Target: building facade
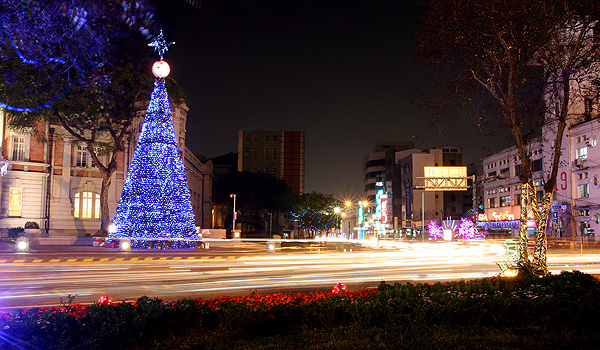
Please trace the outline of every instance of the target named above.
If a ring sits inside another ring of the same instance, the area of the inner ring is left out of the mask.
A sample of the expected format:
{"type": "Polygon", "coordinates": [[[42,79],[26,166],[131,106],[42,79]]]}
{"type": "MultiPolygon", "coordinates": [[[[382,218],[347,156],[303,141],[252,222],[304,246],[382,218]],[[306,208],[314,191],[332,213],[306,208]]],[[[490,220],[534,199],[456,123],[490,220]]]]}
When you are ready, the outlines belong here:
{"type": "Polygon", "coordinates": [[[425,150],[414,147],[414,142],[376,142],[373,152],[363,159],[364,198],[357,202],[346,205],[341,227],[344,236],[358,238],[367,238],[371,236],[403,236],[408,232],[427,230],[428,223],[433,220],[439,223],[443,220],[460,220],[461,216],[472,208],[472,194],[468,191],[425,191],[417,188],[417,179],[424,176],[424,167],[462,166],[462,148],[454,146],[440,146],[425,150]]]}
{"type": "Polygon", "coordinates": [[[305,186],[305,135],[304,131],[250,131],[238,130],[238,171],[257,173],[260,172],[273,175],[286,181],[295,195],[300,195],[304,194],[305,186]]]}
{"type": "MultiPolygon", "coordinates": [[[[556,185],[552,197],[551,207],[546,229],[547,237],[552,238],[576,238],[595,242],[600,231],[600,150],[597,145],[600,135],[598,101],[584,96],[573,96],[567,121],[567,128],[562,137],[561,155],[558,168],[556,185]]],[[[505,237],[517,237],[518,233],[520,214],[521,184],[519,179],[521,164],[517,149],[513,146],[482,159],[484,175],[491,180],[483,181],[483,212],[480,216],[480,228],[497,236],[499,232],[505,237]]],[[[543,194],[543,185],[552,168],[552,159],[556,129],[552,123],[547,123],[542,129],[542,135],[529,143],[527,148],[532,161],[533,178],[536,188],[536,196],[539,200],[543,194]]],[[[529,233],[533,236],[535,227],[532,214],[529,210],[528,215],[529,233]]]]}
{"type": "MultiPolygon", "coordinates": [[[[31,130],[14,130],[8,127],[5,114],[0,111],[0,138],[2,142],[2,157],[6,162],[6,174],[0,178],[1,183],[0,208],[0,230],[4,231],[8,228],[24,226],[25,222],[32,221],[37,222],[45,234],[51,237],[57,236],[82,237],[94,234],[100,227],[100,192],[102,181],[102,174],[95,166],[85,146],[60,126],[52,125],[46,122],[40,122],[31,130]]],[[[185,126],[188,110],[186,105],[177,106],[171,105],[174,125],[186,171],[187,179],[197,226],[204,228],[211,228],[212,190],[212,166],[210,162],[201,163],[185,145],[185,126]]],[[[143,111],[133,123],[134,133],[126,140],[124,153],[118,156],[117,169],[111,179],[111,184],[108,196],[109,214],[112,218],[120,197],[127,170],[135,149],[143,121],[143,111]]],[[[101,155],[100,161],[107,161],[109,155],[101,155]]]]}

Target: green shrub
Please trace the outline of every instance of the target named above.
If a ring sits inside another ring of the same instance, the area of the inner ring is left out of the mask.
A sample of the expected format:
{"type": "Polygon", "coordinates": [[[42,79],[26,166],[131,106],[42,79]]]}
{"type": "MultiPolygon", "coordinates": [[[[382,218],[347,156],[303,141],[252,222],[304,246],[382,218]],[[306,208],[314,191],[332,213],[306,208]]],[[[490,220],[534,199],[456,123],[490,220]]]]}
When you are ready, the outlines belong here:
{"type": "Polygon", "coordinates": [[[39,229],[40,227],[38,223],[33,221],[29,221],[25,223],[25,229],[39,229]]]}
{"type": "Polygon", "coordinates": [[[576,271],[541,278],[523,279],[496,278],[429,284],[381,284],[377,292],[359,298],[349,294],[306,294],[302,297],[282,294],[266,295],[251,294],[246,299],[222,297],[208,301],[186,299],[176,302],[166,302],[156,298],[141,297],[134,303],[122,303],[110,305],[71,306],[60,309],[30,309],[12,314],[0,314],[0,329],[14,337],[44,349],[119,349],[216,348],[241,349],[354,348],[361,349],[409,348],[429,349],[444,348],[471,348],[473,344],[486,344],[485,348],[519,348],[588,348],[600,340],[595,327],[596,315],[600,314],[600,281],[593,276],[576,271]]]}

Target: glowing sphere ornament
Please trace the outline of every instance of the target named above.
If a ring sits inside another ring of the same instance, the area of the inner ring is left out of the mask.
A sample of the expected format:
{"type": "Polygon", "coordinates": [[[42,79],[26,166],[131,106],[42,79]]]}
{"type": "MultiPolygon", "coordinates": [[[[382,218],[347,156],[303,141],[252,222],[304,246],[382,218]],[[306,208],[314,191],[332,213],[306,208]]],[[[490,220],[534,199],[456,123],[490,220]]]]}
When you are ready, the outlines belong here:
{"type": "Polygon", "coordinates": [[[155,61],[152,67],[152,72],[154,76],[159,78],[163,78],[167,77],[170,73],[170,67],[169,65],[165,60],[155,61]]]}

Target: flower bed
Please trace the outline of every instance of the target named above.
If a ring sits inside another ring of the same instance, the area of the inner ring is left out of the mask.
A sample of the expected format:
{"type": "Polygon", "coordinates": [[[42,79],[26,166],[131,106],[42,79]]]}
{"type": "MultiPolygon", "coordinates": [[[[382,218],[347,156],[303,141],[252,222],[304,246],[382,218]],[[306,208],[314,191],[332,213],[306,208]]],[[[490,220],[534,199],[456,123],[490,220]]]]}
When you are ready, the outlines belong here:
{"type": "Polygon", "coordinates": [[[35,308],[0,313],[1,338],[0,348],[12,349],[29,348],[24,345],[46,349],[105,349],[226,348],[239,349],[264,346],[265,342],[278,345],[271,348],[291,349],[306,348],[370,348],[372,337],[377,338],[378,348],[397,348],[397,341],[409,342],[411,348],[452,348],[468,346],[473,341],[493,341],[487,348],[541,347],[586,348],[586,342],[599,341],[595,326],[596,315],[600,312],[600,282],[592,276],[576,272],[565,272],[558,275],[541,278],[534,277],[513,279],[499,278],[431,284],[381,284],[379,288],[335,293],[283,293],[267,294],[251,293],[245,296],[173,301],[142,297],[133,303],[115,303],[104,295],[97,304],[87,306],[68,304],[53,308],[35,308]]]}

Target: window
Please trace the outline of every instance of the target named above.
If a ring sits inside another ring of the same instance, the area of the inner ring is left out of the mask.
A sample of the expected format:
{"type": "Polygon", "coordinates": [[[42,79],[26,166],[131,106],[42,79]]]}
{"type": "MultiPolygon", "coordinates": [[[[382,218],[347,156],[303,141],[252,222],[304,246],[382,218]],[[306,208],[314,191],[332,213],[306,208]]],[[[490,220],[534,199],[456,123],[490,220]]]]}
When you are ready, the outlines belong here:
{"type": "Polygon", "coordinates": [[[278,157],[278,149],[276,148],[272,148],[271,155],[272,153],[272,158],[275,159],[279,158],[278,157]]]}
{"type": "Polygon", "coordinates": [[[501,197],[500,198],[500,207],[510,206],[511,204],[511,200],[510,196],[503,196],[501,197]]]}
{"type": "Polygon", "coordinates": [[[100,195],[92,192],[87,191],[85,192],[80,192],[75,194],[74,203],[74,217],[82,219],[95,219],[100,218],[100,195]]]}
{"type": "Polygon", "coordinates": [[[76,152],[75,157],[76,157],[75,161],[75,165],[79,167],[87,167],[88,165],[88,161],[89,155],[87,151],[85,150],[84,146],[78,145],[76,147],[76,152]]]}
{"type": "Polygon", "coordinates": [[[515,165],[515,176],[518,176],[522,175],[522,164],[517,164],[519,165],[515,165]]]}
{"type": "Polygon", "coordinates": [[[12,160],[17,161],[24,161],[25,159],[25,136],[21,135],[14,135],[12,139],[12,160]]]}
{"type": "Polygon", "coordinates": [[[249,159],[250,157],[251,149],[249,148],[245,148],[244,158],[249,159]]]}
{"type": "Polygon", "coordinates": [[[15,188],[11,187],[10,189],[9,204],[9,216],[19,217],[21,216],[22,200],[22,188],[15,188]]]}
{"type": "Polygon", "coordinates": [[[590,115],[593,111],[593,100],[590,98],[585,98],[584,101],[584,114],[590,115]]]}
{"type": "Polygon", "coordinates": [[[581,160],[586,160],[587,158],[587,147],[582,147],[578,149],[577,150],[577,158],[581,160]]]}
{"type": "Polygon", "coordinates": [[[265,147],[264,152],[264,159],[270,159],[271,155],[270,149],[269,147],[265,147]]]}
{"type": "Polygon", "coordinates": [[[593,219],[594,223],[599,224],[600,224],[600,215],[596,214],[597,215],[594,215],[593,219]]]}
{"type": "Polygon", "coordinates": [[[542,158],[532,161],[531,167],[532,165],[532,171],[535,172],[542,171],[542,158]]]}
{"type": "Polygon", "coordinates": [[[270,135],[266,134],[268,135],[265,135],[265,141],[269,141],[270,139],[270,135]]]}
{"type": "Polygon", "coordinates": [[[252,159],[258,159],[258,150],[257,148],[253,148],[252,159]]]}
{"type": "Polygon", "coordinates": [[[495,208],[497,207],[496,202],[496,198],[489,198],[488,201],[488,207],[491,208],[495,208]]]}
{"type": "Polygon", "coordinates": [[[588,198],[589,196],[589,184],[578,185],[578,192],[579,198],[588,198]]]}
{"type": "Polygon", "coordinates": [[[541,203],[542,202],[543,194],[543,190],[542,192],[541,190],[536,192],[536,198],[538,203],[541,203]]]}
{"type": "Polygon", "coordinates": [[[516,194],[515,197],[515,203],[516,205],[520,205],[521,201],[521,194],[516,194]]]}

